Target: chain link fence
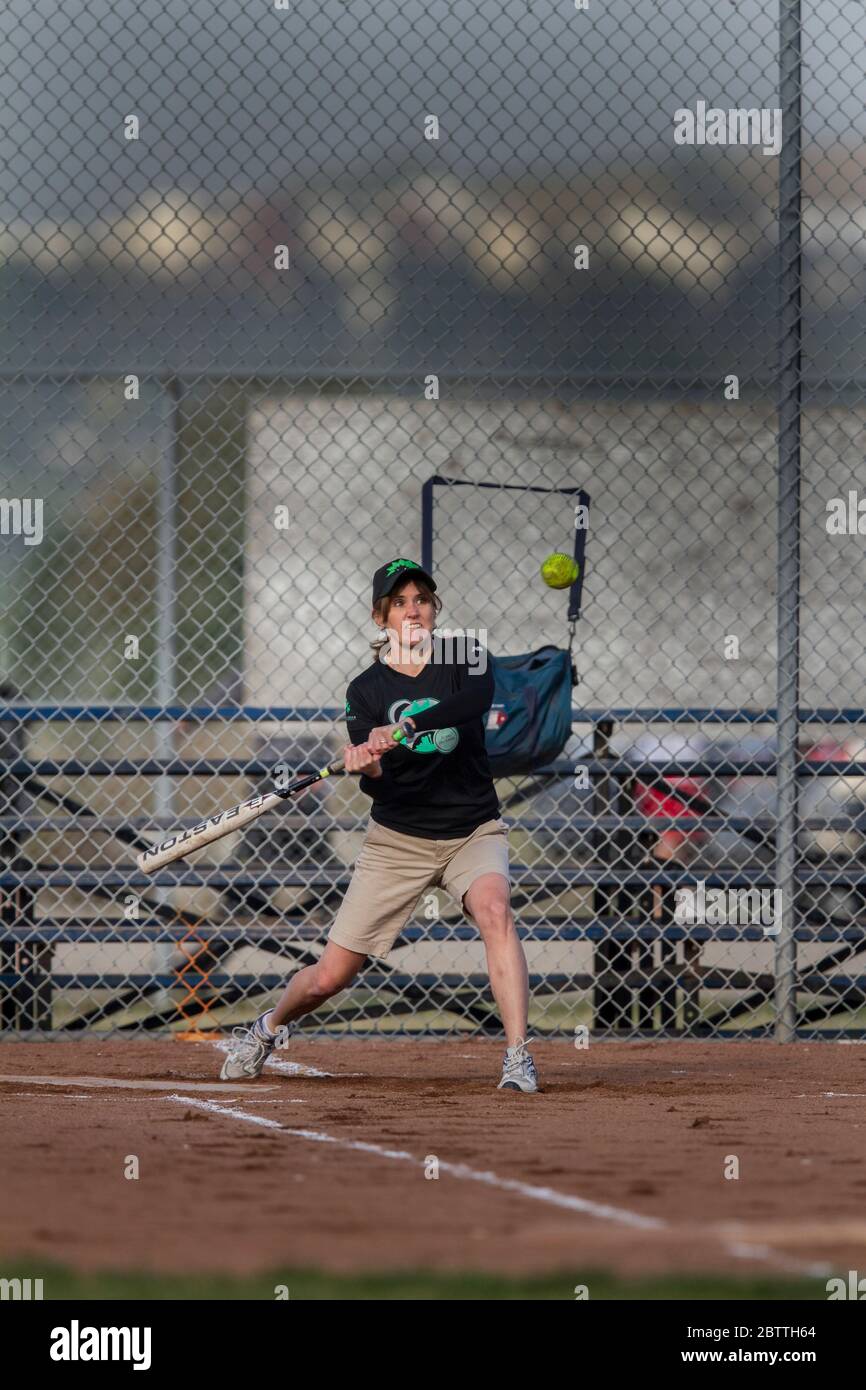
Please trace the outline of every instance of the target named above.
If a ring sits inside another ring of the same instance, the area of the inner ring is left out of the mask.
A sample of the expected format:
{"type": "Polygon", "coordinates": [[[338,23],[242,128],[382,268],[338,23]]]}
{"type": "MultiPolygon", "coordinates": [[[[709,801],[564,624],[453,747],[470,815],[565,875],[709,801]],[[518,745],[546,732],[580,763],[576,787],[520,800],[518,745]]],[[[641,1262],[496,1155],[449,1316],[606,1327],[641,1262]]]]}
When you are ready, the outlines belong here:
{"type": "MultiPolygon", "coordinates": [[[[866,155],[852,114],[866,43],[860,5],[811,5],[801,37],[798,5],[644,5],[299,3],[284,11],[184,3],[45,5],[13,1],[1,21],[6,53],[0,270],[4,294],[0,527],[0,1027],[9,1036],[210,1032],[254,1017],[295,967],[315,960],[350,876],[369,809],[353,778],[329,782],[151,882],[134,868],[137,849],[267,785],[278,770],[316,768],[343,744],[345,685],[370,658],[369,578],[386,558],[432,550],[446,627],[482,629],[494,655],[567,643],[566,602],[538,579],[545,555],[573,547],[573,517],[555,488],[586,487],[592,496],[571,741],[555,765],[497,783],[510,834],[515,912],[530,964],[533,1032],[573,1036],[862,1036],[865,1026],[866,654],[855,623],[866,576],[858,486],[863,486],[866,155]],[[423,485],[435,476],[505,488],[441,487],[422,525],[423,485]]],[[[455,903],[434,889],[421,900],[395,951],[305,1025],[334,1033],[499,1033],[481,943],[455,903]]]]}

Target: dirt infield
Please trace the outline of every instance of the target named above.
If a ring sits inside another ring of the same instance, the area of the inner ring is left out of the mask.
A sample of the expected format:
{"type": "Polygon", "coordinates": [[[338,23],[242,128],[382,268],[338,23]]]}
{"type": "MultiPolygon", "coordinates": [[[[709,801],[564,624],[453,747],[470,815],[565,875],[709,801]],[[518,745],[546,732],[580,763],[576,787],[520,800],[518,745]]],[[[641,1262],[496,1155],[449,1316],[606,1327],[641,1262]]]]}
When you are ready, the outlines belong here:
{"type": "Polygon", "coordinates": [[[215,1042],[107,1042],[0,1044],[0,1172],[4,1192],[0,1258],[43,1257],[80,1269],[246,1273],[290,1265],[336,1271],[421,1269],[484,1270],[507,1274],[581,1268],[632,1274],[668,1271],[827,1273],[866,1268],[866,1046],[829,1044],[593,1043],[585,1052],[555,1041],[533,1045],[545,1091],[536,1097],[495,1091],[502,1047],[485,1041],[293,1041],[257,1083],[217,1085],[221,1057],[215,1042]],[[140,1161],[139,1179],[123,1177],[130,1154],[140,1161]],[[739,1160],[739,1179],[723,1176],[732,1155],[739,1160]],[[437,1159],[439,1179],[425,1177],[437,1159]]]}

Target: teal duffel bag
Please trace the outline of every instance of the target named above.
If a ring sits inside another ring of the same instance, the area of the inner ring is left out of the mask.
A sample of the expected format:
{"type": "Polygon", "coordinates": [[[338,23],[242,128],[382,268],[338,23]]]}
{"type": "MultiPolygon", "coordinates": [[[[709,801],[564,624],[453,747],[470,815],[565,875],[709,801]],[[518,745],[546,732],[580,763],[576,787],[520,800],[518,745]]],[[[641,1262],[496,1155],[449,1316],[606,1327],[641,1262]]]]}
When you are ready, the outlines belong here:
{"type": "Polygon", "coordinates": [[[488,653],[495,680],[494,698],[486,720],[486,747],[493,776],[505,776],[532,772],[554,761],[562,751],[571,733],[571,713],[574,673],[569,651],[548,645],[526,654],[496,657],[488,653]]]}

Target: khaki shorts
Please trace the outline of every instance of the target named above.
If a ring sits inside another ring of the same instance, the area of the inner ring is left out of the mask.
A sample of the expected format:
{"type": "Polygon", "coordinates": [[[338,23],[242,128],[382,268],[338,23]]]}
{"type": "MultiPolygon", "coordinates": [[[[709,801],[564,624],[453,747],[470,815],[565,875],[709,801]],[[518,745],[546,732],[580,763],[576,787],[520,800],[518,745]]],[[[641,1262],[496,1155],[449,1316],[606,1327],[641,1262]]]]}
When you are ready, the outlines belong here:
{"type": "Polygon", "coordinates": [[[437,840],[408,835],[384,827],[371,820],[356,862],[351,882],[327,938],[349,950],[384,960],[426,889],[441,885],[462,907],[462,899],[474,880],[486,873],[498,873],[509,879],[508,834],[504,820],[489,819],[464,838],[437,840]]]}

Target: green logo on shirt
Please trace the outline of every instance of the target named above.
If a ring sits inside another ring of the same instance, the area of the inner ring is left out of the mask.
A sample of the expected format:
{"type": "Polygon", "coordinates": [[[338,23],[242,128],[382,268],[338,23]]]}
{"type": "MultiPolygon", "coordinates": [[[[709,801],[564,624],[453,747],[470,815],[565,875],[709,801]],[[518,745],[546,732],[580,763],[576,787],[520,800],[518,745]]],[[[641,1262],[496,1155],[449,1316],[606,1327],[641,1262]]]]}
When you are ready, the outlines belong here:
{"type": "MultiPolygon", "coordinates": [[[[423,732],[413,743],[410,750],[415,753],[451,753],[459,744],[459,734],[457,728],[444,728],[423,732]]],[[[388,720],[393,724],[404,717],[422,713],[439,703],[437,699],[430,697],[424,697],[413,701],[395,701],[388,711],[388,720]]]]}

